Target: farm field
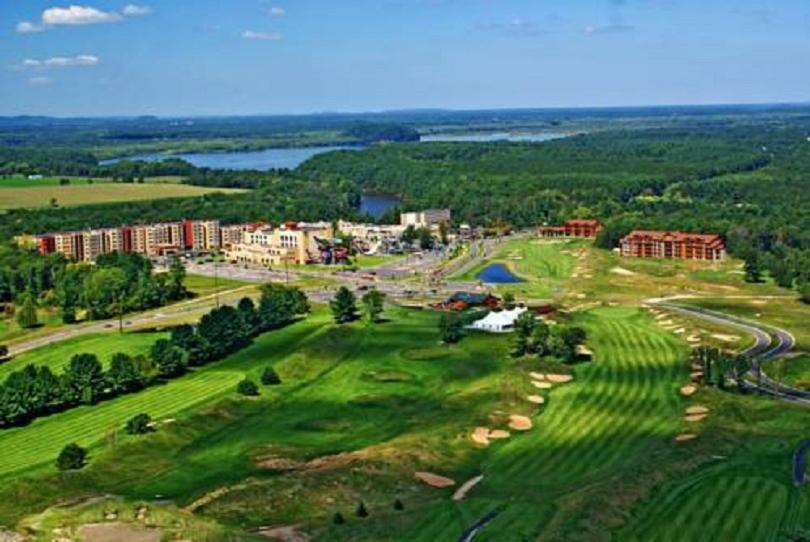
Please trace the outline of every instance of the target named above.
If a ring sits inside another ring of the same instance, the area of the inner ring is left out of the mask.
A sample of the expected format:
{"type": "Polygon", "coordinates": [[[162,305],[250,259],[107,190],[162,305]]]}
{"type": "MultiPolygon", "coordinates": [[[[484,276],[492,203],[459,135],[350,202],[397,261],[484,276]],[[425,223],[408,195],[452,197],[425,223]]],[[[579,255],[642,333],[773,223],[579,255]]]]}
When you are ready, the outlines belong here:
{"type": "Polygon", "coordinates": [[[74,184],[61,187],[59,184],[31,187],[13,187],[0,189],[0,211],[18,208],[29,208],[50,206],[53,198],[58,206],[71,206],[89,204],[198,196],[213,192],[238,193],[241,189],[213,188],[171,183],[146,183],[142,184],[126,183],[74,184]]]}
{"type": "Polygon", "coordinates": [[[524,239],[508,240],[497,246],[489,257],[485,261],[466,272],[452,278],[461,280],[478,281],[477,276],[483,268],[492,263],[504,263],[508,269],[521,278],[525,282],[497,285],[495,289],[501,293],[508,291],[519,297],[537,299],[548,299],[559,296],[564,292],[566,281],[574,274],[576,266],[576,256],[574,251],[583,246],[581,241],[544,240],[535,238],[524,239]]]}
{"type": "Polygon", "coordinates": [[[63,179],[68,181],[68,186],[83,186],[111,182],[111,179],[105,178],[90,178],[84,177],[62,176],[55,177],[47,176],[36,179],[30,179],[24,176],[0,176],[0,190],[12,188],[30,188],[59,186],[63,179]]]}

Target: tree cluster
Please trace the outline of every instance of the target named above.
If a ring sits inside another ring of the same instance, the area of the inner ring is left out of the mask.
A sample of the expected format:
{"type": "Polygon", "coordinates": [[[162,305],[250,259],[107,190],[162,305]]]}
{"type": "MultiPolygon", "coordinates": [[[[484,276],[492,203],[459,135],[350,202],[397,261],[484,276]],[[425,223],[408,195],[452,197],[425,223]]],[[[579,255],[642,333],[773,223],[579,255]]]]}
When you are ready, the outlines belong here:
{"type": "Polygon", "coordinates": [[[201,366],[221,359],[245,347],[255,335],[283,326],[310,310],[305,296],[299,289],[273,284],[262,286],[261,297],[257,307],[248,297],[239,302],[238,307],[224,306],[216,308],[204,315],[196,326],[184,325],[174,328],[168,339],[159,339],[152,346],[148,355],[133,357],[123,353],[113,354],[106,372],[96,355],[87,353],[74,355],[61,375],[54,374],[48,366],[27,365],[21,370],[12,372],[0,386],[0,428],[22,425],[36,418],[82,405],[89,405],[125,394],[136,392],[157,382],[181,376],[191,367],[201,366]]]}
{"type": "Polygon", "coordinates": [[[519,316],[514,324],[515,332],[513,350],[513,356],[518,357],[526,355],[532,355],[552,357],[567,363],[575,363],[579,358],[576,347],[584,343],[586,336],[584,329],[574,326],[557,325],[550,328],[543,320],[538,320],[532,312],[526,311],[519,316]]]}
{"type": "Polygon", "coordinates": [[[691,362],[702,367],[704,381],[707,385],[725,389],[729,382],[738,383],[748,372],[751,368],[751,361],[748,357],[738,354],[723,351],[713,347],[702,346],[693,350],[691,356],[691,362]]]}

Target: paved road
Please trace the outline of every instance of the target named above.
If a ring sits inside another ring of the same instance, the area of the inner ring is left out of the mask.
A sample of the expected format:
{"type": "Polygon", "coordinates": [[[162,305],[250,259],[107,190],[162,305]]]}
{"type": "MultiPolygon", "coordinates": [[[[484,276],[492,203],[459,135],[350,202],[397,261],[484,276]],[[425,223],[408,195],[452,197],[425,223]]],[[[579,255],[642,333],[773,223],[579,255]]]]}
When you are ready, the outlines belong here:
{"type": "Polygon", "coordinates": [[[735,328],[748,333],[755,338],[755,343],[741,353],[752,359],[752,368],[749,374],[749,378],[745,380],[745,386],[752,391],[798,404],[810,407],[810,392],[789,386],[772,379],[761,369],[761,362],[778,357],[792,350],[795,345],[795,338],[787,331],[777,327],[756,322],[719,312],[697,307],[690,307],[664,302],[652,303],[674,312],[697,317],[705,320],[735,328]]]}

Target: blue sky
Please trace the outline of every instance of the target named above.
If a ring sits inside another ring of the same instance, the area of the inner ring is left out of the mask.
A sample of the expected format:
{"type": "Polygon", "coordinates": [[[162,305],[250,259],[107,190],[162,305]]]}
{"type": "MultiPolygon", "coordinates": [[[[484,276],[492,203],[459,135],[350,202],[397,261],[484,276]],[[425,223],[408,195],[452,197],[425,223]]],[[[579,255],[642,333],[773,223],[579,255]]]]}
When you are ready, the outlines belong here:
{"type": "Polygon", "coordinates": [[[0,114],[98,115],[212,115],[354,111],[436,107],[457,109],[809,101],[810,97],[810,3],[806,0],[453,0],[144,0],[133,3],[103,0],[44,1],[34,0],[0,0],[0,114]]]}

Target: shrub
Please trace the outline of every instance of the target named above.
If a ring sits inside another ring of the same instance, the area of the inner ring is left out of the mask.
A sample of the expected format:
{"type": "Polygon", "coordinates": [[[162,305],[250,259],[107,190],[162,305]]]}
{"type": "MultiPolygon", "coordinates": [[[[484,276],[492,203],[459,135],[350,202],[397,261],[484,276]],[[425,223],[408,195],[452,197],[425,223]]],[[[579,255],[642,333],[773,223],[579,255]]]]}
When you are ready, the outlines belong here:
{"type": "Polygon", "coordinates": [[[125,428],[126,432],[131,435],[136,435],[145,434],[152,431],[152,419],[147,413],[142,413],[135,416],[128,421],[125,428]]]}
{"type": "Polygon", "coordinates": [[[251,380],[246,378],[241,381],[237,384],[237,392],[243,395],[248,396],[255,396],[259,395],[259,390],[257,385],[251,380]]]}
{"type": "Polygon", "coordinates": [[[38,321],[36,307],[33,300],[30,295],[28,295],[22,305],[16,316],[18,325],[24,329],[28,329],[36,327],[38,325],[38,321]]]}
{"type": "Polygon", "coordinates": [[[369,514],[367,510],[363,501],[360,501],[355,511],[355,515],[360,518],[363,518],[368,517],[369,514]]]}
{"type": "Polygon", "coordinates": [[[404,505],[401,500],[397,498],[394,502],[393,506],[394,510],[399,511],[403,511],[404,509],[404,505]]]}
{"type": "Polygon", "coordinates": [[[268,366],[264,370],[261,377],[261,383],[264,385],[277,385],[281,384],[281,380],[277,373],[272,367],[268,366]]]}
{"type": "Polygon", "coordinates": [[[341,525],[345,523],[345,520],[343,516],[340,512],[335,512],[334,516],[333,517],[333,524],[337,525],[341,525]]]}
{"type": "Polygon", "coordinates": [[[86,463],[86,450],[75,443],[72,443],[65,446],[60,453],[56,462],[57,468],[62,471],[73,470],[78,470],[84,467],[86,463]]]}

